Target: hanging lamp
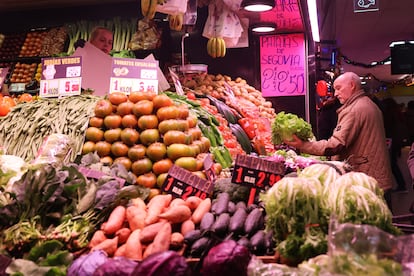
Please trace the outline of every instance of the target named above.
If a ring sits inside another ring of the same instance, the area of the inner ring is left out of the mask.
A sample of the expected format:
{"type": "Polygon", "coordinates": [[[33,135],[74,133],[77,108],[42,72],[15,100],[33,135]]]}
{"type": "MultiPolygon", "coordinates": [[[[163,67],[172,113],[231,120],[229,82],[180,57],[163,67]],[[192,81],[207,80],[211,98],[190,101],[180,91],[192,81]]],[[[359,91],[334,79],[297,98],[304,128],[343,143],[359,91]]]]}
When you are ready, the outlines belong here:
{"type": "Polygon", "coordinates": [[[275,6],[275,0],[243,0],[241,4],[241,7],[245,10],[253,12],[261,12],[268,11],[274,8],[275,6]]]}

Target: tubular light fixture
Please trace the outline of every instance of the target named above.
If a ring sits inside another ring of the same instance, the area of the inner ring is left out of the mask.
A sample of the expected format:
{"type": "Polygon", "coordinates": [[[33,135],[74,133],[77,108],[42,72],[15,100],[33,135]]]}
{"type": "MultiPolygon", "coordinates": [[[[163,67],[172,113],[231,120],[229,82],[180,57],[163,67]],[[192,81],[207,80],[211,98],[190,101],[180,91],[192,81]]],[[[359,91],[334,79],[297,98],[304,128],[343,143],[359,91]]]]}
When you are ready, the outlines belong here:
{"type": "Polygon", "coordinates": [[[311,30],[314,43],[315,42],[320,42],[319,28],[318,23],[318,16],[317,9],[316,0],[307,0],[308,10],[310,20],[311,30]]]}
{"type": "Polygon", "coordinates": [[[241,4],[242,8],[248,11],[255,12],[262,12],[271,10],[275,5],[275,0],[243,0],[241,4]]]}
{"type": "Polygon", "coordinates": [[[276,24],[272,23],[268,23],[264,22],[265,23],[258,23],[251,26],[251,31],[256,34],[265,34],[273,32],[276,30],[276,24]]]}

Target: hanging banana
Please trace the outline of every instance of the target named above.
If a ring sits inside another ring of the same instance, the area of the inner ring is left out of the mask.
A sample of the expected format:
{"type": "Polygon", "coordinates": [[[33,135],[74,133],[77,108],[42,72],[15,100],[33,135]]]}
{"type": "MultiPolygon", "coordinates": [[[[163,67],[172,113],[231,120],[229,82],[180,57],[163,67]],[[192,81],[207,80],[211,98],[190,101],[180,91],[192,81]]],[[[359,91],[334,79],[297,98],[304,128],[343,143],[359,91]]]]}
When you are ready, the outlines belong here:
{"type": "Polygon", "coordinates": [[[181,31],[182,30],[183,22],[183,18],[184,14],[182,13],[178,13],[180,14],[172,15],[168,15],[169,26],[171,30],[177,31],[181,31]]]}
{"type": "Polygon", "coordinates": [[[156,7],[158,3],[158,0],[141,0],[141,11],[143,16],[150,19],[153,19],[155,15],[156,11],[156,7]]]}
{"type": "Polygon", "coordinates": [[[209,39],[207,43],[207,52],[211,57],[216,58],[220,57],[224,57],[226,53],[226,47],[224,39],[220,37],[213,37],[209,39]]]}

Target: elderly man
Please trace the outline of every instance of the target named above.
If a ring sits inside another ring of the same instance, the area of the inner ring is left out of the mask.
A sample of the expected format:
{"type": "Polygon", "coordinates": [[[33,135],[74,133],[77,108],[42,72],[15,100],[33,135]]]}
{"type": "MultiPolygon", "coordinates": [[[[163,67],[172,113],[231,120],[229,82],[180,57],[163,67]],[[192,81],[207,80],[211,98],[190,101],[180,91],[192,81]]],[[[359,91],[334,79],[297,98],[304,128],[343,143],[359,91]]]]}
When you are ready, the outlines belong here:
{"type": "Polygon", "coordinates": [[[382,113],[376,104],[366,95],[361,86],[361,82],[359,76],[352,72],[347,72],[337,78],[334,82],[335,95],[342,105],[337,111],[338,117],[338,122],[331,137],[327,140],[311,141],[302,141],[296,136],[290,141],[284,141],[285,143],[298,149],[304,153],[319,155],[330,156],[336,160],[345,160],[352,166],[353,170],[365,173],[378,181],[379,186],[383,189],[385,198],[391,210],[391,190],[393,183],[388,149],[386,145],[386,140],[384,127],[382,113]]]}

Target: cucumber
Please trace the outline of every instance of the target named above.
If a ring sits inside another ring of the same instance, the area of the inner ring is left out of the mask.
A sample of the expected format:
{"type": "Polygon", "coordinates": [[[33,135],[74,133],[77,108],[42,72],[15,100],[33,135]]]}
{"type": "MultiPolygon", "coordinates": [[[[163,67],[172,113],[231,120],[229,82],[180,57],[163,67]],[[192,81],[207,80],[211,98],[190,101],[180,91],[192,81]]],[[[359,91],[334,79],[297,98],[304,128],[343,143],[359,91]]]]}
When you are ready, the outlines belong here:
{"type": "Polygon", "coordinates": [[[262,228],[264,223],[263,212],[261,208],[256,208],[251,211],[248,215],[245,221],[244,228],[245,233],[250,236],[254,235],[257,231],[258,230],[262,228]]]}
{"type": "Polygon", "coordinates": [[[256,255],[264,255],[266,251],[265,234],[264,230],[258,230],[250,239],[251,251],[256,255]]]}
{"type": "Polygon", "coordinates": [[[230,220],[230,215],[227,213],[223,213],[217,217],[214,223],[211,228],[212,231],[218,236],[222,237],[227,233],[228,227],[230,220]]]}
{"type": "Polygon", "coordinates": [[[237,235],[240,235],[244,233],[244,227],[245,221],[247,217],[247,212],[242,208],[238,208],[231,218],[230,217],[229,228],[229,232],[232,232],[237,235]]]}
{"type": "Polygon", "coordinates": [[[200,229],[201,231],[205,231],[210,230],[211,226],[214,224],[215,220],[215,218],[213,214],[209,212],[203,216],[203,217],[200,223],[200,229]]]}
{"type": "Polygon", "coordinates": [[[223,213],[227,213],[228,211],[228,205],[230,201],[230,196],[228,193],[224,192],[225,193],[221,193],[217,196],[217,200],[215,208],[212,210],[213,214],[217,215],[221,215],[223,213]]]}

